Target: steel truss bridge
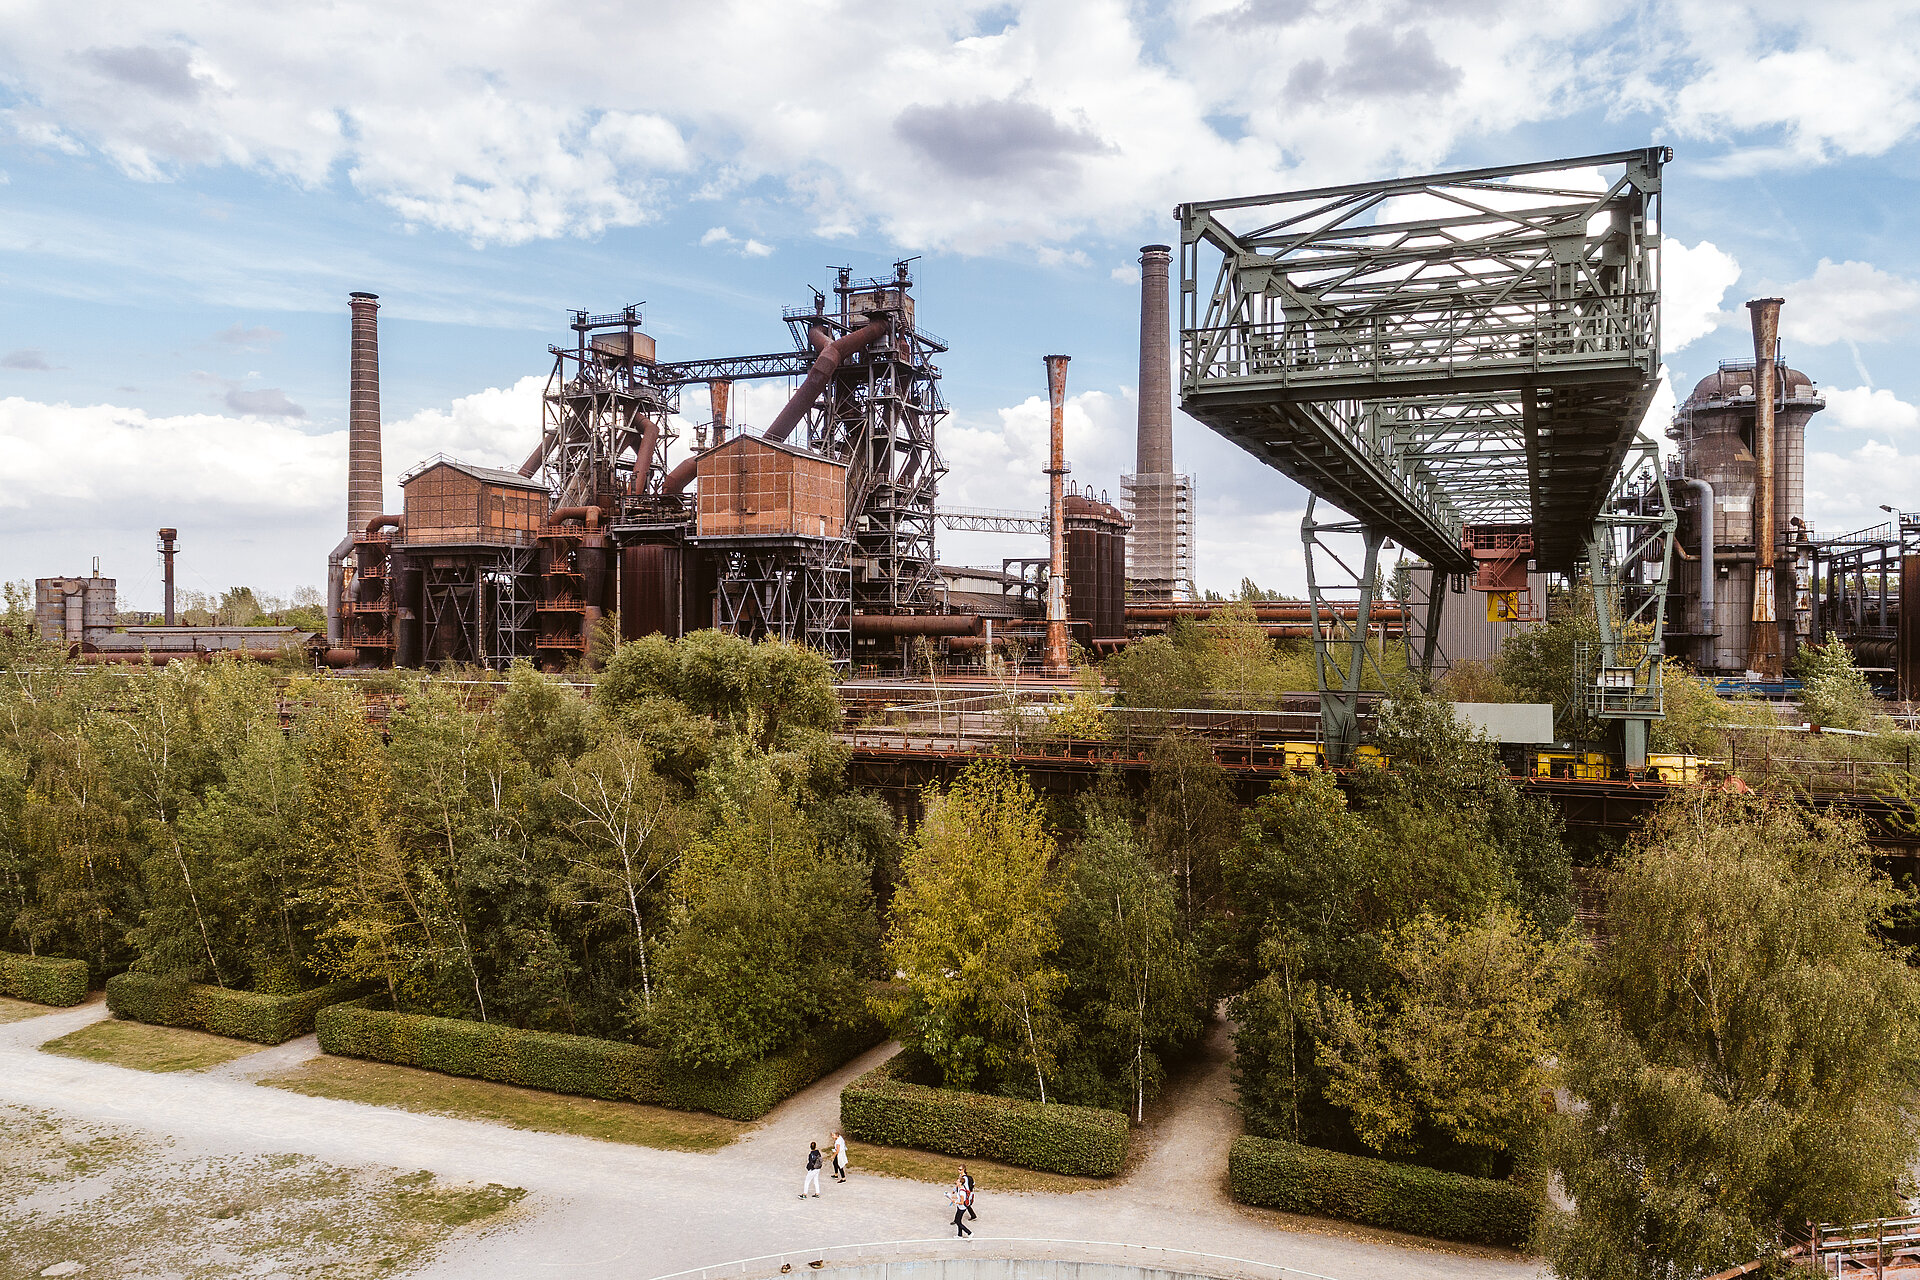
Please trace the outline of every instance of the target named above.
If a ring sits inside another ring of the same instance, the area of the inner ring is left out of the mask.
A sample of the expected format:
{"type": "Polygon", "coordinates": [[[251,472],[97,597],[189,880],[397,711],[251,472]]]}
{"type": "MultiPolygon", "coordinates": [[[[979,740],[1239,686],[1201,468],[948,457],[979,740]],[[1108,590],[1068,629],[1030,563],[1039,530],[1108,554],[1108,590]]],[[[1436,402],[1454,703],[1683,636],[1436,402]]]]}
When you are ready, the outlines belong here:
{"type": "MultiPolygon", "coordinates": [[[[1382,545],[1391,538],[1446,575],[1471,573],[1476,527],[1523,527],[1536,569],[1591,579],[1601,623],[1595,688],[1584,700],[1602,717],[1622,720],[1629,763],[1643,762],[1647,720],[1661,713],[1659,679],[1664,601],[1675,515],[1652,443],[1637,433],[1656,387],[1660,365],[1658,211],[1665,147],[1181,205],[1181,393],[1185,411],[1310,491],[1303,529],[1323,719],[1337,753],[1355,745],[1369,610],[1380,594],[1382,545]],[[1360,603],[1355,624],[1333,622],[1328,606],[1336,593],[1360,603]],[[1316,514],[1324,501],[1342,515],[1316,514]]],[[[1444,591],[1431,593],[1427,634],[1435,634],[1444,591]]]]}

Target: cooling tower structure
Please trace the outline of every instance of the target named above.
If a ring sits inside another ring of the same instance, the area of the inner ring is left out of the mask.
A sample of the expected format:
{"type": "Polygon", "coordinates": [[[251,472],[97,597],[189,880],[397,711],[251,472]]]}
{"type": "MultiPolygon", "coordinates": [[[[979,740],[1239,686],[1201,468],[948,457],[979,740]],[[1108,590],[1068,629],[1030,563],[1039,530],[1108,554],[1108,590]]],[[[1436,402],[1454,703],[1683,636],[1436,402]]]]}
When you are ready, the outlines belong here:
{"type": "Polygon", "coordinates": [[[1805,585],[1805,434],[1808,421],[1826,405],[1808,375],[1777,362],[1778,298],[1751,302],[1757,359],[1724,363],[1698,383],[1678,410],[1669,436],[1679,444],[1682,469],[1693,492],[1690,529],[1680,540],[1689,553],[1676,564],[1675,594],[1686,602],[1685,631],[1668,633],[1675,640],[1691,640],[1694,663],[1700,672],[1777,680],[1811,629],[1811,601],[1805,585]]]}
{"type": "Polygon", "coordinates": [[[1170,245],[1147,245],[1141,249],[1141,311],[1136,472],[1121,478],[1124,506],[1132,522],[1128,554],[1129,598],[1145,601],[1182,599],[1193,597],[1193,487],[1191,477],[1173,471],[1171,345],[1169,283],[1170,245]]]}

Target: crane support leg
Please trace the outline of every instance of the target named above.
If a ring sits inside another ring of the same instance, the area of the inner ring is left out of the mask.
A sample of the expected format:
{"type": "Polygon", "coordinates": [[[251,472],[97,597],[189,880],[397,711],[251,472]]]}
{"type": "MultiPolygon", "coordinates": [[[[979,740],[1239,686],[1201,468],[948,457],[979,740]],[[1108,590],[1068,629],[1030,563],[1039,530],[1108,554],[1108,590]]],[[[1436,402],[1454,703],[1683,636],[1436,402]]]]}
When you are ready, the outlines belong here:
{"type": "Polygon", "coordinates": [[[1321,724],[1330,764],[1345,765],[1359,742],[1359,701],[1365,664],[1372,661],[1379,676],[1378,657],[1369,647],[1371,611],[1379,586],[1379,554],[1386,533],[1355,522],[1319,523],[1314,519],[1318,498],[1310,497],[1302,525],[1316,680],[1320,701],[1321,724]],[[1334,589],[1356,592],[1357,605],[1351,625],[1344,624],[1330,604],[1334,589]],[[1328,540],[1329,536],[1357,537],[1361,543],[1360,568],[1355,571],[1328,540]],[[1329,578],[1328,569],[1335,569],[1336,589],[1329,578]]]}

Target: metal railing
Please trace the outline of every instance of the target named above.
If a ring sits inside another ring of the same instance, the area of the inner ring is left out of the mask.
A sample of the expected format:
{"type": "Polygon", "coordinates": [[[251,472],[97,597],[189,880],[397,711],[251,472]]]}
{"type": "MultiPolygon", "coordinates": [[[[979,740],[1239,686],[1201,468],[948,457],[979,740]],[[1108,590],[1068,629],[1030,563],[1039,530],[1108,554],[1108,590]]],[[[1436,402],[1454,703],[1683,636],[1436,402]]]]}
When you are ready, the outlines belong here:
{"type": "Polygon", "coordinates": [[[1347,1280],[1312,1271],[1238,1256],[1144,1244],[1019,1237],[977,1237],[960,1252],[951,1237],[941,1237],[800,1248],[652,1276],[648,1280],[751,1280],[781,1274],[783,1266],[804,1269],[814,1263],[834,1261],[843,1266],[877,1263],[885,1267],[894,1262],[911,1265],[922,1276],[928,1256],[978,1257],[986,1249],[1004,1258],[1008,1246],[1036,1247],[1053,1251],[1067,1251],[1067,1256],[1035,1257],[1022,1252],[1017,1260],[1039,1262],[1110,1262],[1113,1258],[1085,1256],[1094,1251],[1141,1259],[1136,1265],[1153,1265],[1164,1270],[1172,1263],[1208,1268],[1189,1272],[1196,1275],[1239,1278],[1250,1274],[1303,1277],[1307,1280],[1347,1280]],[[883,1256],[904,1250],[919,1252],[920,1257],[883,1256]],[[883,1255],[861,1258],[860,1253],[883,1255]]]}

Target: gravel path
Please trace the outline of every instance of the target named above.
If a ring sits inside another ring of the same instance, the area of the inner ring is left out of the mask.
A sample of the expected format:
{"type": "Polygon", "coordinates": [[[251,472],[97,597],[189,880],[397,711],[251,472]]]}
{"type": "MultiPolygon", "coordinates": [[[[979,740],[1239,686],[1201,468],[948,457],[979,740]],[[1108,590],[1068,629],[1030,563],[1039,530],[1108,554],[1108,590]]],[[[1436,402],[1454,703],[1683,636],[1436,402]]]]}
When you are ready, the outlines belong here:
{"type": "MultiPolygon", "coordinates": [[[[39,1053],[36,1045],[107,1015],[97,1003],[0,1027],[0,1099],[170,1136],[182,1147],[217,1152],[296,1152],[335,1162],[430,1170],[441,1177],[521,1186],[533,1193],[505,1228],[459,1241],[414,1275],[435,1278],[654,1277],[733,1259],[875,1242],[940,1241],[950,1229],[941,1187],[860,1174],[857,1143],[847,1185],[826,1181],[820,1199],[798,1198],[808,1140],[826,1144],[837,1121],[839,1089],[893,1051],[877,1048],[778,1108],[753,1132],[719,1152],[696,1154],[661,1151],[309,1097],[254,1085],[251,1076],[296,1063],[315,1052],[310,1037],[206,1072],[158,1075],[39,1053]]],[[[1230,1204],[1224,1190],[1225,1147],[1239,1126],[1229,1100],[1224,1028],[1218,1028],[1207,1067],[1191,1074],[1162,1118],[1139,1136],[1150,1144],[1143,1162],[1119,1185],[1078,1193],[997,1193],[983,1186],[975,1238],[962,1246],[989,1256],[1049,1256],[1047,1247],[1010,1241],[1122,1241],[1259,1260],[1338,1280],[1458,1280],[1467,1276],[1522,1280],[1538,1274],[1536,1264],[1279,1228],[1271,1218],[1230,1204]]],[[[897,1255],[952,1250],[948,1242],[889,1249],[897,1255]]]]}

